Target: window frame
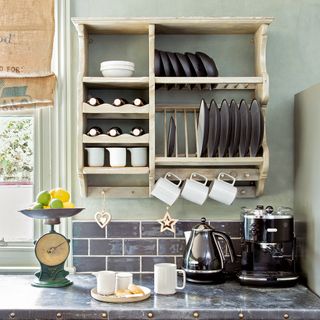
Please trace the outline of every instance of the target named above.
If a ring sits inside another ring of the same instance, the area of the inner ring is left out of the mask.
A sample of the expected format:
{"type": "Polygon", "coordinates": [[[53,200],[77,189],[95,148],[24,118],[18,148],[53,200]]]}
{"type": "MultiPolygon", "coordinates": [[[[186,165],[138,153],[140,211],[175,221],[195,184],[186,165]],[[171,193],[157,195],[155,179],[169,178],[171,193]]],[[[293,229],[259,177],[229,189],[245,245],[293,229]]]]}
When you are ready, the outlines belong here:
{"type": "MultiPolygon", "coordinates": [[[[71,146],[72,148],[71,127],[71,112],[70,108],[71,102],[71,60],[70,56],[71,40],[71,32],[70,1],[66,0],[55,0],[55,34],[53,54],[53,64],[52,68],[57,76],[57,85],[55,97],[55,106],[52,108],[47,108],[23,111],[7,112],[2,115],[33,116],[34,170],[33,192],[34,196],[41,190],[48,189],[58,186],[63,187],[72,192],[72,181],[71,174],[72,162],[71,146]]],[[[39,269],[39,264],[35,257],[34,250],[34,241],[8,241],[2,247],[0,243],[0,255],[5,257],[10,262],[8,266],[0,265],[0,273],[26,273],[33,272],[39,269]]],[[[59,232],[62,232],[67,238],[71,238],[72,230],[72,218],[62,219],[61,224],[55,229],[59,232]]],[[[38,239],[46,229],[42,220],[34,219],[34,239],[38,239]]],[[[70,267],[72,266],[72,256],[70,254],[66,264],[68,270],[73,271],[70,267]]]]}

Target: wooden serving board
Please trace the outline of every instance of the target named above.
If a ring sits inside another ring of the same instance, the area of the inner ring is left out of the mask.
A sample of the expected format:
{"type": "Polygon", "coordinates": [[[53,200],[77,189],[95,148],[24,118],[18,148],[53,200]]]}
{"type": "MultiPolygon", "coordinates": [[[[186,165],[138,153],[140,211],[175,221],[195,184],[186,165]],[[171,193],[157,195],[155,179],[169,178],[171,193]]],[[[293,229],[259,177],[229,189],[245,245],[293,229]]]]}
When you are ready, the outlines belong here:
{"type": "Polygon", "coordinates": [[[126,303],[137,302],[145,300],[149,298],[151,294],[151,290],[149,288],[142,286],[138,286],[144,291],[144,295],[132,295],[132,297],[119,297],[113,294],[114,295],[102,295],[97,293],[97,288],[93,288],[91,291],[91,296],[95,299],[102,302],[117,303],[126,303]]]}

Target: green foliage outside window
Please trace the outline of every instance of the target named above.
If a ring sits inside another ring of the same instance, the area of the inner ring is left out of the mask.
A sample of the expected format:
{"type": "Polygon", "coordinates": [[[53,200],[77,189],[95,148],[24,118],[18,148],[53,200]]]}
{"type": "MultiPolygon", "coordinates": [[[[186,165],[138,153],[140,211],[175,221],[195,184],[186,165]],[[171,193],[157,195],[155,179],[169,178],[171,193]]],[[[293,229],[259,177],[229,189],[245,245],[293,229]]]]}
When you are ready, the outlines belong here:
{"type": "Polygon", "coordinates": [[[0,181],[19,181],[30,182],[32,181],[33,163],[33,144],[32,139],[33,133],[32,122],[32,118],[18,117],[3,117],[0,121],[0,181]]]}

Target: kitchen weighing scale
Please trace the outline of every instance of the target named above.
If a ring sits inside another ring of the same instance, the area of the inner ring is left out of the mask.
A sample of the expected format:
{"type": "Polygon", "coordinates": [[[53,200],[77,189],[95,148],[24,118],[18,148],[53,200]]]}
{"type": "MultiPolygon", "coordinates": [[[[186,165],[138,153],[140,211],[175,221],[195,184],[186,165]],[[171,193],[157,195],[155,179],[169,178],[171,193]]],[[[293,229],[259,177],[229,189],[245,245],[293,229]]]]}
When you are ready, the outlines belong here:
{"type": "Polygon", "coordinates": [[[60,223],[60,218],[65,218],[73,216],[77,214],[83,210],[83,208],[69,208],[65,209],[21,210],[20,212],[29,217],[36,219],[45,219],[45,224],[50,225],[51,229],[50,231],[39,238],[35,243],[35,255],[40,264],[41,270],[36,272],[35,275],[36,279],[32,283],[33,286],[38,287],[64,287],[72,284],[72,281],[71,281],[65,277],[70,273],[64,269],[64,264],[68,257],[70,252],[70,240],[54,230],[54,226],[60,223]]]}

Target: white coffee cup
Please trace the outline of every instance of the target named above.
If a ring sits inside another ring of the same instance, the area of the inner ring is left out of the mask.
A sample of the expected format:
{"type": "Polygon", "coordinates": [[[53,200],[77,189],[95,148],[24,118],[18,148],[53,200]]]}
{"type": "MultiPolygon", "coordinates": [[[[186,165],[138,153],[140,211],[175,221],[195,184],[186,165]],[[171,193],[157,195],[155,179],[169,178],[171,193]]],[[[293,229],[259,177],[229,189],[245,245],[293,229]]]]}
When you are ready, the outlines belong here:
{"type": "Polygon", "coordinates": [[[84,149],[88,152],[88,166],[93,167],[100,167],[104,166],[105,158],[105,152],[104,148],[101,148],[89,147],[84,149]]]}
{"type": "Polygon", "coordinates": [[[103,295],[109,295],[114,293],[115,291],[116,277],[116,272],[112,271],[100,271],[98,272],[93,272],[92,274],[96,276],[97,280],[97,293],[103,295]]]}
{"type": "Polygon", "coordinates": [[[147,148],[145,147],[135,147],[133,148],[128,148],[129,153],[130,151],[131,157],[131,165],[134,167],[143,167],[147,166],[147,148]]]}
{"type": "Polygon", "coordinates": [[[237,189],[234,185],[236,181],[236,179],[232,176],[228,174],[221,172],[218,176],[218,178],[213,180],[210,186],[209,197],[214,200],[218,201],[227,205],[230,205],[235,200],[237,193],[237,189]],[[221,179],[225,177],[229,177],[232,182],[230,183],[221,179]]]}
{"type": "Polygon", "coordinates": [[[126,148],[120,147],[108,147],[106,148],[109,152],[109,158],[110,166],[113,167],[125,167],[126,165],[126,148]]]}
{"type": "Polygon", "coordinates": [[[186,275],[185,271],[176,268],[176,264],[170,263],[160,263],[154,265],[154,292],[157,294],[171,295],[176,293],[176,290],[181,290],[185,288],[186,282],[186,275]],[[183,283],[180,288],[177,284],[177,277],[178,273],[183,273],[183,283]]]}
{"type": "Polygon", "coordinates": [[[208,181],[206,177],[200,174],[194,172],[194,173],[191,174],[190,178],[185,181],[181,191],[181,197],[185,199],[195,203],[201,205],[206,201],[208,195],[209,189],[206,185],[208,181]],[[193,179],[197,176],[203,178],[204,180],[203,182],[197,181],[193,179]]]}
{"type": "Polygon", "coordinates": [[[166,174],[164,178],[160,177],[155,184],[151,193],[154,197],[156,197],[170,206],[174,205],[173,204],[178,198],[180,194],[181,190],[179,187],[181,184],[182,180],[171,172],[166,173],[166,174]],[[173,177],[179,182],[176,184],[168,179],[172,178],[173,177]]]}
{"type": "Polygon", "coordinates": [[[131,285],[133,282],[133,277],[132,273],[126,272],[118,272],[116,275],[116,290],[128,289],[129,285],[131,285]]]}

